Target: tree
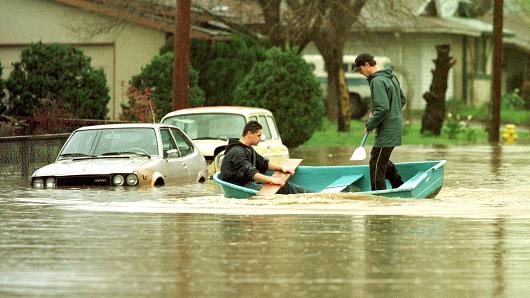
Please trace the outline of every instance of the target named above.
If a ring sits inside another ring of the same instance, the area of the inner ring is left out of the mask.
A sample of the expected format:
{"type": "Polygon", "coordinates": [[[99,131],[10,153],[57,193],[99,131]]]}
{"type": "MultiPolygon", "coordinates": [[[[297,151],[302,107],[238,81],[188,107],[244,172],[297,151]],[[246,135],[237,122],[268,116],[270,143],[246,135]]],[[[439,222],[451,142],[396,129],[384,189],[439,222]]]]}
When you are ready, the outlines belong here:
{"type": "Polygon", "coordinates": [[[450,54],[450,44],[436,45],[437,57],[433,62],[435,63],[435,68],[432,72],[433,76],[431,85],[429,91],[423,94],[423,96],[426,102],[426,107],[422,119],[421,134],[431,133],[437,136],[440,135],[445,115],[445,99],[447,87],[447,81],[449,70],[456,62],[450,54]]]}
{"type": "Polygon", "coordinates": [[[352,1],[326,1],[324,19],[316,35],[313,39],[325,62],[326,68],[328,75],[326,110],[328,117],[332,117],[337,116],[338,124],[338,131],[350,131],[349,100],[349,96],[346,84],[340,84],[340,82],[345,81],[344,74],[341,70],[345,43],[351,38],[352,26],[359,16],[362,8],[363,8],[367,0],[354,0],[352,1]]]}
{"type": "Polygon", "coordinates": [[[322,96],[319,83],[314,76],[310,65],[305,62],[295,49],[282,50],[278,48],[273,48],[267,51],[267,60],[256,63],[252,69],[237,87],[235,104],[266,108],[272,111],[277,119],[282,119],[278,123],[278,128],[282,136],[282,141],[289,147],[295,147],[303,143],[310,138],[314,131],[320,127],[323,111],[322,96]]]}
{"type": "Polygon", "coordinates": [[[129,105],[122,105],[122,113],[119,120],[126,121],[138,122],[147,123],[156,123],[157,119],[156,110],[156,104],[153,99],[152,101],[150,89],[148,88],[141,90],[138,89],[133,86],[129,86],[127,90],[127,96],[129,99],[129,105]]]}
{"type": "Polygon", "coordinates": [[[234,93],[237,86],[248,73],[256,63],[265,59],[266,48],[255,40],[249,37],[239,35],[235,35],[231,41],[225,42],[219,42],[209,45],[204,41],[192,41],[191,59],[191,63],[199,72],[199,84],[205,92],[206,98],[205,105],[222,105],[231,104],[234,98],[234,93]]]}
{"type": "MultiPolygon", "coordinates": [[[[190,54],[190,64],[199,72],[199,86],[205,93],[205,105],[223,105],[232,104],[234,97],[234,92],[237,85],[250,70],[256,62],[261,61],[265,59],[266,45],[263,44],[251,37],[235,33],[230,41],[222,41],[210,42],[202,40],[192,40],[190,54]]],[[[161,53],[173,52],[173,41],[170,37],[166,42],[165,46],[161,49],[161,53]]]]}
{"type": "Polygon", "coordinates": [[[374,1],[358,0],[337,1],[333,0],[265,0],[243,1],[239,0],[239,6],[258,5],[263,21],[251,24],[233,21],[245,18],[226,18],[221,15],[215,16],[236,31],[246,33],[257,37],[266,36],[272,41],[273,45],[284,48],[295,47],[302,51],[309,42],[313,41],[316,45],[324,59],[326,69],[328,73],[328,89],[326,103],[326,113],[329,118],[338,118],[338,131],[349,131],[349,102],[345,85],[341,87],[340,83],[343,79],[339,71],[342,65],[342,57],[346,41],[352,40],[352,30],[354,25],[363,29],[367,21],[360,11],[367,12],[367,16],[372,20],[382,21],[390,17],[406,15],[410,19],[414,19],[406,0],[378,0],[374,1]],[[365,9],[365,3],[369,10],[365,9]]]}
{"type": "MultiPolygon", "coordinates": [[[[160,118],[172,110],[172,92],[173,52],[167,52],[153,58],[149,64],[142,68],[140,74],[132,77],[130,84],[138,90],[144,90],[149,89],[151,98],[153,99],[156,107],[156,115],[160,118]]],[[[189,91],[189,97],[191,106],[201,106],[204,102],[204,91],[198,85],[198,72],[190,66],[189,77],[190,86],[189,91]]],[[[122,104],[122,108],[126,110],[134,106],[135,102],[134,97],[130,97],[129,103],[126,105],[122,104]]]]}
{"type": "Polygon", "coordinates": [[[106,84],[106,78],[102,69],[94,70],[90,64],[91,59],[80,50],[73,46],[57,44],[44,44],[38,41],[22,51],[20,61],[13,64],[14,68],[6,82],[6,87],[9,92],[8,103],[8,113],[12,115],[29,116],[36,114],[44,105],[50,102],[79,118],[105,119],[107,115],[107,104],[110,100],[109,89],[106,84]]]}

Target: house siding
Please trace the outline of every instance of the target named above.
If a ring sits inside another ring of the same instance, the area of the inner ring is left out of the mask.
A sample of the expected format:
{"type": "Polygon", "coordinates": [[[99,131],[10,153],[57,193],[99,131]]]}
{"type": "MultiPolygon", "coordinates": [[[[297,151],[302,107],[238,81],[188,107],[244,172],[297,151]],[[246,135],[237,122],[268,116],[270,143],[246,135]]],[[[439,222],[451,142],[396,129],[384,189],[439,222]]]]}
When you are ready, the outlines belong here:
{"type": "Polygon", "coordinates": [[[19,0],[15,1],[1,1],[0,18],[0,60],[4,68],[3,77],[7,78],[12,69],[11,63],[15,62],[20,60],[20,52],[31,43],[41,41],[45,43],[62,43],[77,46],[88,56],[92,58],[91,63],[94,68],[104,68],[111,99],[108,105],[109,112],[108,117],[114,120],[118,119],[121,113],[121,103],[128,102],[125,94],[130,78],[140,72],[142,67],[151,61],[165,41],[165,33],[151,29],[128,23],[124,23],[106,33],[92,37],[82,31],[73,29],[94,24],[109,22],[110,18],[75,8],[70,7],[47,0],[19,0]]]}

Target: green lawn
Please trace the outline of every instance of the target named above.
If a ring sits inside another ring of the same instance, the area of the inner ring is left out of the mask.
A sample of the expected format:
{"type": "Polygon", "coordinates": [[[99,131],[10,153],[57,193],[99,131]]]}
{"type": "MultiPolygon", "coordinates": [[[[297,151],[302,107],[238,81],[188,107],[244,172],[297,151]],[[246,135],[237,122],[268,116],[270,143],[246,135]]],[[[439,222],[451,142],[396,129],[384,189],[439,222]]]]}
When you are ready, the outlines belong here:
{"type": "MultiPolygon", "coordinates": [[[[444,126],[444,130],[440,136],[424,136],[420,134],[421,120],[417,120],[407,124],[404,130],[403,141],[403,145],[427,145],[442,144],[446,145],[451,144],[457,145],[488,144],[488,135],[483,126],[479,125],[475,125],[468,127],[462,125],[456,124],[458,127],[457,131],[453,130],[454,134],[454,138],[449,138],[449,131],[448,126],[444,126]]],[[[351,146],[360,143],[363,136],[365,121],[351,120],[351,131],[346,133],[344,132],[337,132],[337,125],[324,118],[322,127],[307,141],[300,147],[324,147],[351,146]]],[[[517,144],[530,144],[530,134],[527,129],[517,129],[518,139],[517,144]]],[[[374,141],[374,137],[370,136],[367,141],[367,145],[371,145],[374,141]]],[[[501,136],[503,131],[503,127],[501,127],[501,136]]]]}

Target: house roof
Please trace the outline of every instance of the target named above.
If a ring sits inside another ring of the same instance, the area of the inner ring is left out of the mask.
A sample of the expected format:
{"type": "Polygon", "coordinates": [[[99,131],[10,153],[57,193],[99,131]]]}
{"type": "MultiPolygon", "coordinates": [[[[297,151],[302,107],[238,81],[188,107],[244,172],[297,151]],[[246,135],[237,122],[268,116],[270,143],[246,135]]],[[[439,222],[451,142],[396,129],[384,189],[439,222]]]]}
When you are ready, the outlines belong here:
{"type": "MultiPolygon", "coordinates": [[[[476,37],[483,36],[491,36],[493,28],[491,24],[480,20],[468,18],[452,17],[422,16],[416,16],[407,19],[396,17],[391,17],[383,22],[368,22],[367,27],[367,31],[374,32],[394,32],[417,33],[428,33],[433,34],[440,33],[464,35],[476,37]]],[[[504,28],[504,36],[512,36],[515,34],[511,31],[504,28]]]]}
{"type": "MultiPolygon", "coordinates": [[[[54,2],[103,15],[120,20],[125,21],[164,32],[171,33],[175,33],[175,6],[173,5],[152,3],[138,0],[130,0],[126,1],[116,0],[51,0],[54,2]]],[[[225,40],[230,39],[228,28],[214,21],[209,17],[200,13],[196,10],[192,8],[191,17],[191,26],[190,37],[194,39],[217,40],[225,40]]]]}
{"type": "MultiPolygon", "coordinates": [[[[530,24],[530,16],[523,14],[513,15],[509,14],[505,14],[503,20],[503,27],[512,31],[514,35],[507,37],[505,36],[502,41],[506,44],[511,45],[529,54],[530,54],[530,36],[529,32],[530,24]]],[[[485,20],[491,20],[493,15],[489,14],[484,17],[485,20]]]]}

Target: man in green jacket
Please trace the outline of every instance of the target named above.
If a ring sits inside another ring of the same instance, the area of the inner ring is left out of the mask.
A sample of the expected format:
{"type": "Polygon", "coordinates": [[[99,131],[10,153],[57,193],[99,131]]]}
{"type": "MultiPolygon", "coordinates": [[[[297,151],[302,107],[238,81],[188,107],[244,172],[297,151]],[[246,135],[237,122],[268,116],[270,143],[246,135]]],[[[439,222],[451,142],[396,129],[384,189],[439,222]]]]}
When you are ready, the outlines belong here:
{"type": "Polygon", "coordinates": [[[400,84],[391,67],[380,70],[377,66],[374,57],[368,53],[362,53],[355,58],[356,71],[367,77],[371,92],[371,109],[366,126],[365,131],[369,132],[376,129],[376,137],[374,146],[372,147],[370,160],[369,162],[370,168],[371,190],[378,190],[386,189],[386,185],[385,178],[389,180],[393,188],[396,188],[403,184],[402,179],[394,164],[390,160],[390,156],[394,148],[402,144],[403,116],[402,110],[406,103],[406,100],[401,89],[400,84]]]}

